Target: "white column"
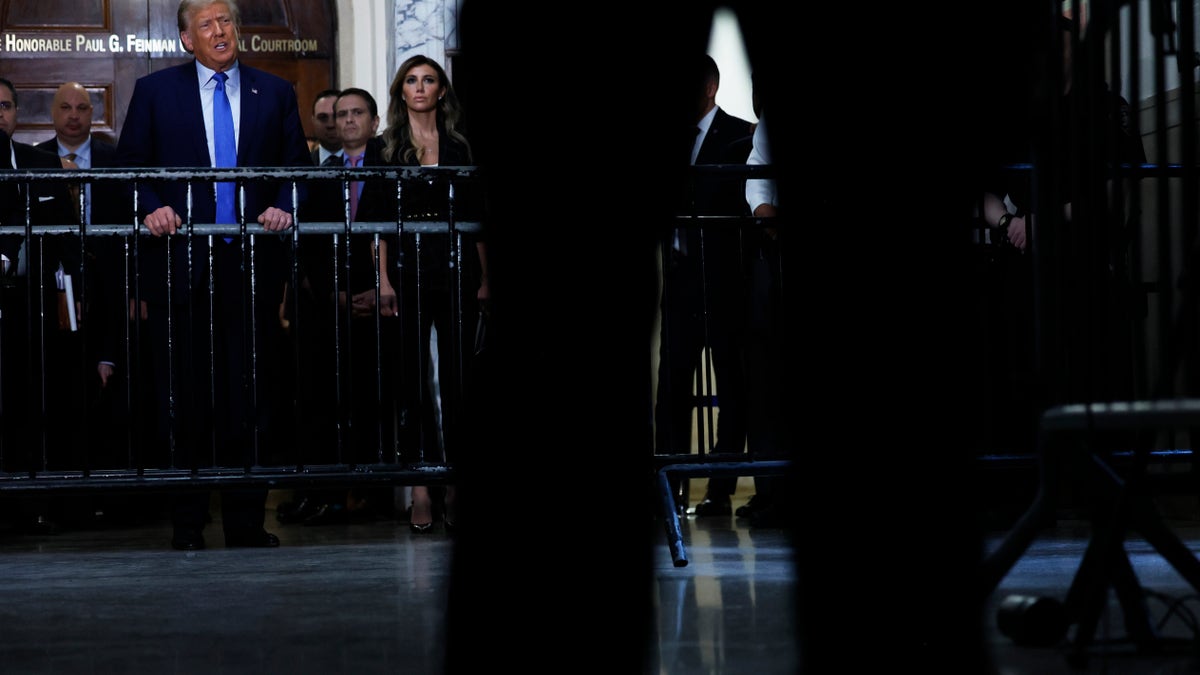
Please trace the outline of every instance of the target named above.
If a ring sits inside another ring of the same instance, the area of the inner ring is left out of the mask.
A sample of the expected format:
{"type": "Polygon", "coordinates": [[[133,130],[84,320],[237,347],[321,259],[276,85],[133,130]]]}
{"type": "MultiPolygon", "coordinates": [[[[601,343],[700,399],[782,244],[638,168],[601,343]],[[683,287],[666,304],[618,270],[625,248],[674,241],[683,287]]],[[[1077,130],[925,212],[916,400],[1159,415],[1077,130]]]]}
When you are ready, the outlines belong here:
{"type": "Polygon", "coordinates": [[[359,87],[372,93],[380,109],[381,119],[385,117],[393,66],[390,59],[392,52],[392,8],[395,0],[352,0],[337,2],[339,57],[337,86],[341,88],[359,87]]]}

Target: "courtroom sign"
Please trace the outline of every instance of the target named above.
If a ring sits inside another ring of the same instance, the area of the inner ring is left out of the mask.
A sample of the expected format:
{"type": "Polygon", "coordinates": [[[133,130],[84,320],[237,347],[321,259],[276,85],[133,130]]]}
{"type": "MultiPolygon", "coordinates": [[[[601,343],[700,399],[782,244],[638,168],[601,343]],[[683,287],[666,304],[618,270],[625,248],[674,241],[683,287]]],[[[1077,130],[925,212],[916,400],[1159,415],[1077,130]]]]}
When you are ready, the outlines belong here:
{"type": "MultiPolygon", "coordinates": [[[[185,53],[178,38],[147,38],[133,34],[100,36],[80,34],[58,37],[28,37],[6,32],[0,40],[0,52],[9,53],[43,54],[90,53],[136,54],[151,53],[185,53]]],[[[267,54],[300,54],[319,51],[319,40],[315,38],[280,38],[257,35],[248,37],[244,34],[239,40],[239,48],[241,52],[267,54]]]]}

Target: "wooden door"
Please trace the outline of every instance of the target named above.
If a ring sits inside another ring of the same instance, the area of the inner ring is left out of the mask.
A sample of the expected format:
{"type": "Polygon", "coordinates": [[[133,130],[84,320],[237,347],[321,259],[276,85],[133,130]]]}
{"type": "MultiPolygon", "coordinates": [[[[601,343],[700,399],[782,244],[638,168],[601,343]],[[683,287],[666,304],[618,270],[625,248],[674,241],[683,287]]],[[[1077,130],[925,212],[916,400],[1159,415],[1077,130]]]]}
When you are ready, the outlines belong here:
{"type": "MultiPolygon", "coordinates": [[[[34,144],[54,136],[50,110],[54,92],[63,81],[79,81],[90,91],[94,108],[93,131],[116,139],[138,76],[192,59],[179,43],[175,3],[151,0],[0,0],[0,76],[12,81],[17,91],[19,108],[17,139],[34,144]]],[[[306,131],[310,136],[308,106],[315,94],[335,83],[336,63],[336,13],[333,0],[239,0],[242,18],[241,59],[246,63],[284,77],[296,87],[306,131]]]]}

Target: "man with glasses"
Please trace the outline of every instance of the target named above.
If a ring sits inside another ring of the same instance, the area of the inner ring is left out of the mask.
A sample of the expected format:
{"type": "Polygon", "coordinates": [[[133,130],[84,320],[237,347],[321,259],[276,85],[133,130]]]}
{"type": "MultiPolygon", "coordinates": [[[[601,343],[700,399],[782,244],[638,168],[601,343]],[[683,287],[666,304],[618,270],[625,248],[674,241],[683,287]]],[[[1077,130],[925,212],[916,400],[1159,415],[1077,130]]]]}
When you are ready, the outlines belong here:
{"type": "MultiPolygon", "coordinates": [[[[68,235],[27,238],[20,232],[0,234],[0,441],[6,470],[35,471],[63,467],[65,449],[71,445],[68,430],[80,428],[59,416],[79,411],[68,403],[70,387],[78,382],[76,366],[83,367],[77,350],[71,351],[72,335],[67,318],[55,310],[59,303],[56,273],[77,274],[79,267],[78,240],[68,235]]],[[[0,226],[13,227],[77,223],[66,182],[33,181],[0,183],[0,226]]],[[[14,83],[0,77],[0,171],[35,169],[63,169],[59,156],[12,139],[17,127],[19,106],[14,83]]],[[[44,498],[20,502],[16,516],[18,530],[48,534],[58,531],[44,498]]]]}

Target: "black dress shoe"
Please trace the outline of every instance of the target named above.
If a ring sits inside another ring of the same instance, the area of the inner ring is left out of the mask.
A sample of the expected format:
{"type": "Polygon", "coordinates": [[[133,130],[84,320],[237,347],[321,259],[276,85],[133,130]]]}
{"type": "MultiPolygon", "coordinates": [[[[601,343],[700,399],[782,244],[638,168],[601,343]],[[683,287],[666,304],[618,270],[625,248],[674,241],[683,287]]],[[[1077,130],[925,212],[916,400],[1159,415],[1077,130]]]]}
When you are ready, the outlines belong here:
{"type": "Polygon", "coordinates": [[[707,497],[695,506],[694,513],[697,517],[722,516],[728,516],[732,514],[732,508],[730,499],[727,495],[722,497],[707,497]]]}
{"type": "Polygon", "coordinates": [[[205,541],[200,531],[188,528],[175,528],[171,543],[172,548],[176,550],[189,551],[202,550],[206,548],[205,541]]]}
{"type": "Polygon", "coordinates": [[[770,500],[762,495],[756,494],[751,496],[747,503],[737,508],[734,515],[738,518],[751,518],[756,513],[770,507],[770,500]]]}
{"type": "Polygon", "coordinates": [[[250,529],[246,531],[225,532],[225,542],[226,548],[273,548],[280,546],[280,541],[277,536],[262,529],[250,529]]]}
{"type": "Polygon", "coordinates": [[[409,525],[411,532],[418,534],[426,534],[431,532],[433,527],[433,522],[420,524],[410,522],[409,525]]]}

